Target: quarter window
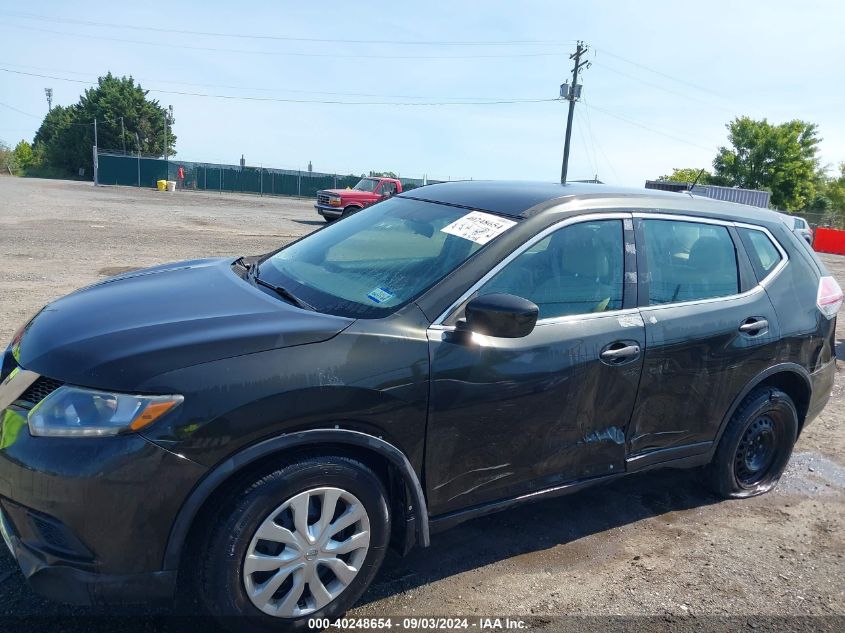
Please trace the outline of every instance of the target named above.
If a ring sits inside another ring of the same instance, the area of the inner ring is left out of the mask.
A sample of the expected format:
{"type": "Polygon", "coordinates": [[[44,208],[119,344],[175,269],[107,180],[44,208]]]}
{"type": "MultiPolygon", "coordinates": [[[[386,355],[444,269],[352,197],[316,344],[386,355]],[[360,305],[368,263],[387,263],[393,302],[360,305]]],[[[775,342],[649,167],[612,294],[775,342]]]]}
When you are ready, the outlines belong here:
{"type": "Polygon", "coordinates": [[[782,259],[780,252],[765,233],[758,230],[743,228],[739,227],[738,231],[748,254],[753,268],[758,281],[761,281],[770,274],[782,259]]]}
{"type": "Polygon", "coordinates": [[[650,279],[648,286],[650,305],[723,297],[739,293],[739,280],[735,246],[728,230],[724,226],[685,221],[663,220],[643,220],[646,245],[645,249],[650,279]]]}
{"type": "Polygon", "coordinates": [[[621,220],[602,220],[571,225],[559,230],[535,244],[518,256],[484,285],[477,294],[508,293],[528,299],[538,305],[540,319],[578,314],[595,313],[621,309],[623,297],[624,261],[623,233],[621,220]]]}

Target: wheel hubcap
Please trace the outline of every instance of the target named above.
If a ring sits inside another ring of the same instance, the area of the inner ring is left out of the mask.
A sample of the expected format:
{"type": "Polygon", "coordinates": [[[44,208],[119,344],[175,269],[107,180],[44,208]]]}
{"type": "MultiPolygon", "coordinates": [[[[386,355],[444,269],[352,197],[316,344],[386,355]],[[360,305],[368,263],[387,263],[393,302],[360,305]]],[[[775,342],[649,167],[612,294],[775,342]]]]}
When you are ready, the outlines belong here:
{"type": "Polygon", "coordinates": [[[357,576],[369,549],[370,528],[368,515],[362,503],[352,494],[339,488],[319,487],[297,494],[268,515],[256,531],[248,548],[242,567],[245,589],[250,600],[258,609],[271,616],[292,618],[310,614],[324,607],[341,594],[357,576]]]}
{"type": "Polygon", "coordinates": [[[765,478],[774,461],[777,454],[777,440],[775,424],[769,417],[764,416],[757,419],[748,427],[737,449],[736,458],[736,475],[739,482],[745,486],[752,486],[757,484],[765,478]]]}

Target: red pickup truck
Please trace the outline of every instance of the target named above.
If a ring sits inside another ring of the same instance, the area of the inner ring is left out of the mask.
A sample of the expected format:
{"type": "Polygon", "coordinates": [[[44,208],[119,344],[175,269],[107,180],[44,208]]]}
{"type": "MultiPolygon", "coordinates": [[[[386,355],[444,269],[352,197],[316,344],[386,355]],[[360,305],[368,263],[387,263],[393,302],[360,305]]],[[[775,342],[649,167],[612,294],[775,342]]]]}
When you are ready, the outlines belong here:
{"type": "Polygon", "coordinates": [[[397,179],[382,177],[367,177],[361,179],[352,189],[337,189],[321,190],[317,192],[317,201],[315,208],[319,214],[329,221],[348,215],[379,201],[403,191],[402,183],[397,179]]]}

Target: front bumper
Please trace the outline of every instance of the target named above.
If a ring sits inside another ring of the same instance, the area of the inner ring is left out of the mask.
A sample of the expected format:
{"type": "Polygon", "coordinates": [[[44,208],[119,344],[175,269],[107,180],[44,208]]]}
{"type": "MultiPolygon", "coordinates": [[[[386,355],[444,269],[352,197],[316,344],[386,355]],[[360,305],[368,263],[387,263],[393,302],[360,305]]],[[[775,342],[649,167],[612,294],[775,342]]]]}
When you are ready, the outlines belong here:
{"type": "Polygon", "coordinates": [[[32,589],[41,595],[55,601],[79,605],[94,605],[142,603],[146,604],[165,603],[172,599],[176,586],[176,571],[164,571],[127,575],[117,575],[103,574],[71,565],[59,558],[48,556],[27,546],[16,534],[0,508],[0,523],[6,524],[2,530],[5,541],[32,589]]]}
{"type": "Polygon", "coordinates": [[[341,217],[343,210],[342,208],[319,204],[315,204],[315,208],[320,215],[326,218],[330,218],[335,219],[341,217]]]}
{"type": "Polygon", "coordinates": [[[52,599],[79,604],[159,601],[172,596],[177,570],[163,568],[164,554],[172,525],[185,498],[207,469],[189,460],[175,455],[135,434],[103,438],[65,438],[31,437],[25,422],[25,411],[13,405],[0,412],[0,500],[10,547],[23,573],[34,590],[52,599]]]}

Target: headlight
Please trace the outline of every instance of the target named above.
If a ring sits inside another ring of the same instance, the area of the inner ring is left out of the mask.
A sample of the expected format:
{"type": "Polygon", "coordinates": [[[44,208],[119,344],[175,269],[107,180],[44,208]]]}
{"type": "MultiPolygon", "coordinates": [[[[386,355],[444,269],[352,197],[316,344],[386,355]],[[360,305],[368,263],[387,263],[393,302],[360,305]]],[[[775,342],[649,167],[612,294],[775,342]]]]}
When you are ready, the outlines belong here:
{"type": "Polygon", "coordinates": [[[134,395],[104,392],[64,385],[54,391],[32,409],[27,416],[30,433],[34,436],[91,437],[110,436],[125,432],[136,431],[147,426],[183,401],[182,395],[154,396],[134,395]]]}
{"type": "Polygon", "coordinates": [[[329,200],[329,205],[332,206],[341,206],[341,198],[339,197],[330,197],[329,200]]]}

